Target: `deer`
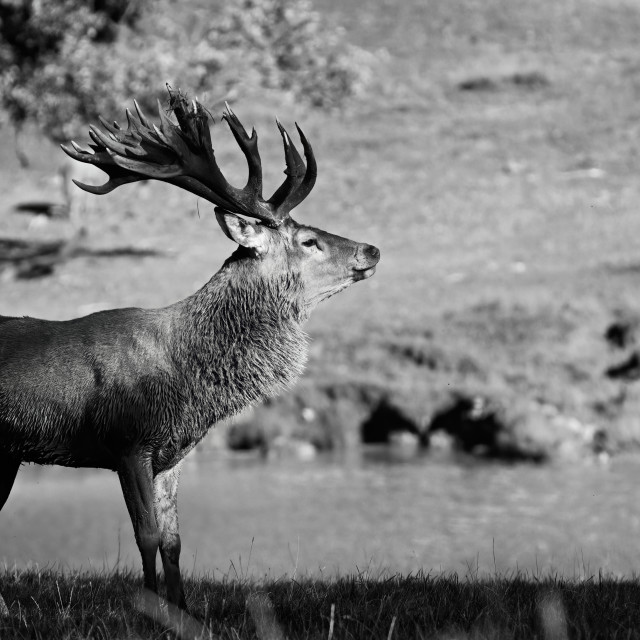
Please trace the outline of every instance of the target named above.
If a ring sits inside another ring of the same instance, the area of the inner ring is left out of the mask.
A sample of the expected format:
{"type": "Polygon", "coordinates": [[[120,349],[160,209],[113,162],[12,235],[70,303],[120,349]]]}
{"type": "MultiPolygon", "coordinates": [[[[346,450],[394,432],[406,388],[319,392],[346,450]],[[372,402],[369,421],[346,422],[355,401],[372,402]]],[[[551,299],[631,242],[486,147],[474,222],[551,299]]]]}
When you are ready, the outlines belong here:
{"type": "Polygon", "coordinates": [[[102,128],[91,125],[89,149],[72,142],[61,147],[72,159],[97,166],[109,176],[105,185],[75,184],[91,194],[104,195],[123,185],[142,180],[166,181],[212,203],[218,224],[236,248],[201,289],[177,303],[158,309],[125,308],[108,310],[65,321],[0,316],[0,510],[5,505],[21,463],[109,469],[117,473],[142,561],[144,588],[158,595],[157,554],[161,557],[168,603],[188,611],[179,562],[181,548],[177,506],[178,483],[184,458],[213,426],[251,406],[290,388],[303,373],[309,343],[303,325],[316,305],[356,282],[372,277],[381,256],[378,248],[296,222],[289,213],[309,195],[317,179],[317,165],[312,148],[296,122],[304,153],[304,162],[285,128],[276,120],[284,147],[286,178],[269,199],[262,197],[262,170],[255,127],[249,135],[228,104],[222,116],[246,159],[249,178],[242,189],[228,183],[217,164],[211,139],[211,115],[201,103],[169,88],[168,110],[158,101],[160,126],[149,121],[134,99],[136,115],[126,109],[127,129],[99,117],[102,128]]]}

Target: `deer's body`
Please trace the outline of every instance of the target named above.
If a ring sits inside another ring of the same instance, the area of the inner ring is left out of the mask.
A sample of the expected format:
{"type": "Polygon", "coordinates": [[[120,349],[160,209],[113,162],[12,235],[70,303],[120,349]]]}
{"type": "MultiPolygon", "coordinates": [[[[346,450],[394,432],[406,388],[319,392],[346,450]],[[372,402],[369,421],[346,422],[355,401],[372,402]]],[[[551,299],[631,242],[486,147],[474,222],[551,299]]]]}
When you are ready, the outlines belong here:
{"type": "Polygon", "coordinates": [[[202,289],[174,305],[156,310],[115,309],[64,322],[0,316],[0,509],[5,504],[21,462],[111,469],[117,471],[142,558],[145,587],[157,592],[156,555],[160,549],[170,602],[187,608],[179,568],[180,538],[178,533],[177,490],[182,459],[215,423],[292,385],[304,368],[307,341],[302,325],[318,302],[373,274],[379,258],[379,249],[296,223],[287,213],[309,193],[315,180],[316,167],[311,148],[300,131],[307,160],[306,168],[282,126],[288,177],[268,202],[261,198],[261,172],[255,132],[249,137],[231,110],[224,115],[249,164],[249,180],[244,190],[231,187],[219,171],[211,144],[206,111],[194,101],[192,109],[181,95],[169,94],[180,126],[172,124],[161,111],[162,129],[152,128],[140,112],[138,121],[129,113],[129,130],[103,123],[109,136],[92,127],[93,151],[64,149],[75,159],[99,166],[111,176],[103,187],[80,186],[96,193],[106,193],[121,184],[148,178],[164,179],[217,203],[216,215],[223,232],[239,247],[202,289]],[[253,225],[231,211],[258,218],[261,222],[253,225]]]}
{"type": "Polygon", "coordinates": [[[213,424],[291,385],[302,371],[306,357],[306,341],[300,325],[303,316],[289,296],[296,283],[238,281],[237,270],[227,266],[196,294],[170,307],[155,310],[115,309],[60,323],[23,317],[0,324],[0,435],[3,453],[26,462],[118,470],[119,461],[133,450],[148,452],[155,474],[171,468],[194,447],[213,424]]]}

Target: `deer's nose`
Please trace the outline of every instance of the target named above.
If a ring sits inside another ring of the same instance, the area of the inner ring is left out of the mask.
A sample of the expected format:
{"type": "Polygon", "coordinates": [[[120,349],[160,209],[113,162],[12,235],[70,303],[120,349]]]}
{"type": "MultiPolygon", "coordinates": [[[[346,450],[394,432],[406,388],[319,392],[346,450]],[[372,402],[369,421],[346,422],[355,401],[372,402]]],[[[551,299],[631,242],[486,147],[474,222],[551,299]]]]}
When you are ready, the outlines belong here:
{"type": "Polygon", "coordinates": [[[355,254],[357,269],[365,269],[373,267],[378,263],[380,256],[380,252],[378,248],[372,245],[362,243],[357,246],[355,254]]]}
{"type": "Polygon", "coordinates": [[[366,247],[364,250],[365,254],[373,261],[378,262],[380,258],[380,250],[376,246],[370,245],[366,245],[366,247]]]}
{"type": "Polygon", "coordinates": [[[370,265],[377,264],[380,258],[380,252],[378,248],[372,245],[366,244],[361,244],[358,248],[356,253],[356,257],[359,262],[363,261],[370,265]]]}

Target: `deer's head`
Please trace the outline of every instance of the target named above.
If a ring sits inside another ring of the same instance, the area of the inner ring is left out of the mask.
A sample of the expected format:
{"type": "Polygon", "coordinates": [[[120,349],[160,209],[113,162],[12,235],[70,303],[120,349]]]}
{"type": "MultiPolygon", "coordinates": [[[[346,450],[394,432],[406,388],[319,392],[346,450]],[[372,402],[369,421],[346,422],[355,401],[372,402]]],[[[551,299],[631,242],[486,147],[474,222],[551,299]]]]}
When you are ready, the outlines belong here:
{"type": "Polygon", "coordinates": [[[305,305],[309,311],[319,302],[337,293],[353,283],[371,276],[379,259],[379,250],[374,246],[357,242],[308,226],[298,224],[291,218],[278,227],[274,228],[262,223],[251,223],[236,215],[217,208],[216,217],[225,234],[240,246],[230,260],[253,261],[257,270],[266,277],[286,272],[296,275],[303,284],[305,305]]]}
{"type": "Polygon", "coordinates": [[[312,227],[299,224],[290,216],[290,211],[307,197],[316,182],[317,166],[312,149],[302,131],[296,125],[304,150],[306,165],[282,124],[276,122],[283,140],[286,165],[286,179],[267,201],[262,196],[262,172],[255,128],[249,136],[237,117],[228,106],[223,116],[247,160],[249,172],[247,183],[242,189],[229,184],[218,167],[211,142],[208,111],[196,101],[189,102],[181,93],[169,90],[169,110],[175,114],[178,124],[174,124],[159,104],[160,127],[150,124],[134,100],[137,117],[127,110],[128,129],[124,130],[99,118],[106,133],[94,126],[90,126],[91,150],[86,150],[71,142],[72,148],[63,145],[63,150],[74,159],[96,165],[109,175],[109,181],[100,187],[75,182],[81,188],[94,194],[106,194],[122,184],[149,179],[158,179],[177,185],[215,204],[216,217],[225,234],[240,246],[226,264],[241,263],[267,277],[290,272],[303,284],[305,305],[308,309],[352,283],[372,276],[381,253],[374,246],[349,240],[312,227]],[[258,219],[254,224],[241,216],[258,219]]]}

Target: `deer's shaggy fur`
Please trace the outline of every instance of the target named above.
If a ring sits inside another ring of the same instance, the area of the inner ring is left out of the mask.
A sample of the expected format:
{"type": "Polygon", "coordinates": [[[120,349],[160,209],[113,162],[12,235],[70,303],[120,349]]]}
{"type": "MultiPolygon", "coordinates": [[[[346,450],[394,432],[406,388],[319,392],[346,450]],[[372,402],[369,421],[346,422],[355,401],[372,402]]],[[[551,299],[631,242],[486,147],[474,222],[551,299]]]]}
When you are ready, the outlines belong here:
{"type": "Polygon", "coordinates": [[[229,263],[196,294],[168,308],[156,310],[131,309],[106,311],[66,322],[51,322],[28,318],[6,319],[0,334],[0,428],[3,454],[28,462],[74,466],[102,467],[116,470],[121,456],[131,448],[149,452],[155,474],[174,466],[206,433],[212,425],[265,398],[274,395],[293,384],[305,368],[307,340],[300,323],[304,320],[300,280],[290,273],[259,279],[241,261],[229,263]]]}

